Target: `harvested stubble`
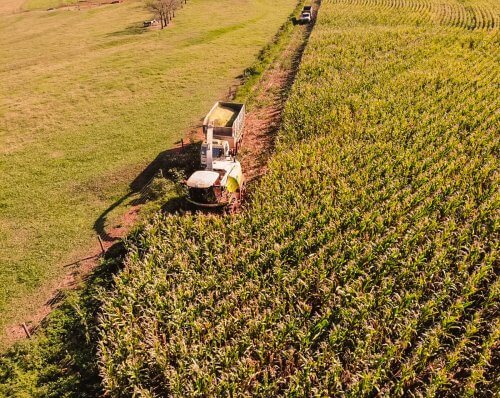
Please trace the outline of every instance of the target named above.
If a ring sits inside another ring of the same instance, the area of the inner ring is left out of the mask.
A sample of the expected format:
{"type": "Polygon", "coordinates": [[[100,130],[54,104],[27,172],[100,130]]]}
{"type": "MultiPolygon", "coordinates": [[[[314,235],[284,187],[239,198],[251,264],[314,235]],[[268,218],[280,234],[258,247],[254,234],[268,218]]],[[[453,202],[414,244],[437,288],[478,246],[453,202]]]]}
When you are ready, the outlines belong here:
{"type": "MultiPolygon", "coordinates": [[[[498,193],[499,53],[496,32],[454,24],[444,25],[430,14],[420,12],[414,1],[388,8],[386,2],[324,1],[285,111],[283,128],[278,137],[277,151],[246,212],[230,220],[208,216],[158,217],[132,243],[125,269],[116,279],[116,289],[103,308],[100,345],[101,369],[108,392],[117,396],[316,396],[492,396],[499,375],[493,365],[498,358],[499,313],[498,242],[498,193]]],[[[454,0],[448,0],[450,10],[461,9],[454,0]]],[[[499,13],[493,4],[490,13],[499,13]]]]}

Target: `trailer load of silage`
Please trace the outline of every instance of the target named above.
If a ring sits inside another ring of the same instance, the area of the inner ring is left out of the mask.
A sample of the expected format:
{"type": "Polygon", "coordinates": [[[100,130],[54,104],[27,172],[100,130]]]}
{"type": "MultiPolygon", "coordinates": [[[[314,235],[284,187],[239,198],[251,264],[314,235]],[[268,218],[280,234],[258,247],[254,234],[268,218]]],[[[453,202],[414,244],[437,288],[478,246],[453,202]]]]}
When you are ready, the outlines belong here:
{"type": "Polygon", "coordinates": [[[211,118],[213,122],[215,127],[231,127],[239,112],[240,111],[229,107],[218,105],[211,114],[211,118]]]}

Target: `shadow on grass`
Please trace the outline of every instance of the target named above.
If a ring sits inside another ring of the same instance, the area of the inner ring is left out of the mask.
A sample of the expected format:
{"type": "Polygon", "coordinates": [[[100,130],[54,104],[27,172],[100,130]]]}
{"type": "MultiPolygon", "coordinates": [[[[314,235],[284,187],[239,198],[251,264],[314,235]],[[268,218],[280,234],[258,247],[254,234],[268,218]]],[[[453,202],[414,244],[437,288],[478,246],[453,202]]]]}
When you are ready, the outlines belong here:
{"type": "Polygon", "coordinates": [[[116,37],[125,36],[140,35],[149,31],[148,27],[143,27],[142,22],[138,22],[131,25],[122,30],[109,33],[104,36],[109,37],[116,37]]]}
{"type": "MultiPolygon", "coordinates": [[[[116,241],[116,238],[111,236],[106,230],[106,222],[109,215],[112,211],[124,203],[135,194],[141,194],[138,198],[131,202],[131,205],[139,205],[145,203],[148,199],[146,190],[153,178],[161,173],[168,180],[175,182],[175,177],[169,170],[179,170],[183,172],[187,175],[193,172],[199,165],[199,155],[200,143],[190,143],[177,148],[170,149],[159,153],[155,159],[129,184],[129,192],[114,203],[105,210],[94,223],[94,229],[103,241],[110,242],[116,241]]],[[[177,200],[175,207],[172,202],[168,206],[164,205],[166,212],[174,212],[182,207],[182,200],[177,200]]]]}
{"type": "Polygon", "coordinates": [[[17,344],[0,357],[0,396],[22,396],[29,391],[29,396],[60,397],[97,397],[103,395],[97,364],[98,320],[98,313],[104,293],[112,288],[114,276],[120,268],[126,251],[124,245],[120,242],[111,247],[102,258],[102,263],[88,276],[82,289],[78,292],[60,292],[64,297],[63,303],[36,327],[41,331],[34,340],[27,340],[17,344]]]}

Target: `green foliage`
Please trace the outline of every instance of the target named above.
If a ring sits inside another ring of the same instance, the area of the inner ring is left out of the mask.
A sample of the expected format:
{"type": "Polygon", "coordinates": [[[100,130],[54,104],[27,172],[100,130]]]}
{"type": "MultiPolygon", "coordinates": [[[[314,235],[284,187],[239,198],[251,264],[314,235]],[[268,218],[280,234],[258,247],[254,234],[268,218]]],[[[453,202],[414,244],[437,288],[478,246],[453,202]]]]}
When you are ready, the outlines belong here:
{"type": "Polygon", "coordinates": [[[495,386],[495,342],[499,336],[498,307],[499,282],[498,275],[498,126],[499,52],[495,26],[499,8],[482,2],[405,1],[324,0],[288,102],[275,156],[244,214],[227,218],[203,215],[158,216],[137,234],[112,293],[105,299],[100,325],[100,368],[106,390],[112,396],[392,396],[492,396],[495,386]]]}
{"type": "Polygon", "coordinates": [[[171,169],[166,173],[169,175],[163,175],[155,176],[151,182],[144,188],[138,201],[142,204],[141,209],[141,217],[146,220],[151,217],[157,212],[162,211],[175,212],[181,210],[185,204],[186,190],[185,184],[180,183],[186,178],[184,170],[178,169],[171,169]]]}
{"type": "Polygon", "coordinates": [[[164,200],[172,194],[178,194],[181,189],[181,186],[176,184],[163,176],[155,176],[151,182],[145,188],[143,194],[143,199],[149,201],[153,201],[164,200]]]}
{"type": "MultiPolygon", "coordinates": [[[[123,262],[124,245],[118,244],[109,252],[105,261],[86,281],[82,288],[74,292],[68,297],[63,297],[64,303],[45,320],[31,340],[18,343],[0,357],[0,396],[18,397],[94,397],[103,395],[98,368],[96,322],[101,299],[106,297],[103,291],[112,288],[111,279],[123,262]]],[[[185,205],[185,186],[180,183],[193,171],[199,167],[199,144],[191,142],[181,150],[168,150],[156,160],[162,170],[163,179],[158,172],[145,186],[131,203],[141,202],[141,217],[148,218],[162,210],[170,213],[182,210],[185,205]],[[169,170],[163,167],[169,165],[169,170]]],[[[141,226],[138,224],[124,244],[131,244],[141,238],[141,226]]]]}
{"type": "Polygon", "coordinates": [[[112,248],[107,257],[88,279],[84,288],[77,293],[73,292],[69,297],[63,297],[64,303],[50,314],[35,337],[17,344],[0,357],[0,397],[51,397],[55,398],[64,397],[94,397],[102,395],[102,392],[96,359],[98,334],[96,321],[104,291],[112,286],[112,275],[118,270],[125,247],[121,244],[112,248]]]}

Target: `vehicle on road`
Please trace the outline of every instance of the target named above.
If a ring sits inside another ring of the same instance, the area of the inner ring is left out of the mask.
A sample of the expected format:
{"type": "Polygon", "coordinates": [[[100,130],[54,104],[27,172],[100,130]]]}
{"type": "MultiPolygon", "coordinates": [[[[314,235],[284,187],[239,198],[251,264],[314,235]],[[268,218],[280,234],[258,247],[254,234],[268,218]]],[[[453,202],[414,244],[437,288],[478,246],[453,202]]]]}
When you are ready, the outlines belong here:
{"type": "Polygon", "coordinates": [[[299,23],[304,24],[310,23],[312,21],[313,11],[312,6],[304,6],[299,17],[299,23]]]}

